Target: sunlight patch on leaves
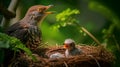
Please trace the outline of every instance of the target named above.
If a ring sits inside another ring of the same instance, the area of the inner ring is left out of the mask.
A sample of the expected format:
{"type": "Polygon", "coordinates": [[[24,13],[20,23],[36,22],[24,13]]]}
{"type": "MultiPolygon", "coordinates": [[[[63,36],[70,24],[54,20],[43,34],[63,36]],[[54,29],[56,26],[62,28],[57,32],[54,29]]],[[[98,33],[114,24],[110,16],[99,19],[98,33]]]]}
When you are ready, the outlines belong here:
{"type": "Polygon", "coordinates": [[[75,15],[80,14],[80,11],[76,9],[73,9],[73,10],[69,8],[68,8],[62,12],[58,14],[57,13],[56,19],[57,23],[53,26],[53,29],[57,29],[61,27],[61,26],[64,27],[67,25],[70,25],[74,23],[75,22],[76,22],[78,21],[74,18],[72,17],[75,15]]]}
{"type": "Polygon", "coordinates": [[[57,21],[64,21],[68,20],[68,19],[71,15],[80,14],[80,11],[76,9],[72,10],[69,8],[65,10],[57,15],[56,18],[57,21]]]}

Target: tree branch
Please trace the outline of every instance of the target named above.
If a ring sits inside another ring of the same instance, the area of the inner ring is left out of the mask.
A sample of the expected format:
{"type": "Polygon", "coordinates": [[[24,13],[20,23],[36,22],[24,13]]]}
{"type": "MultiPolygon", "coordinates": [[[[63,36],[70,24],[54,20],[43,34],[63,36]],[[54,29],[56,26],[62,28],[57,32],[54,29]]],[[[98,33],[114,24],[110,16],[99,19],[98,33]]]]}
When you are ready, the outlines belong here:
{"type": "Polygon", "coordinates": [[[13,18],[17,15],[16,14],[8,10],[6,10],[8,9],[4,7],[2,3],[0,3],[0,12],[3,16],[4,14],[4,17],[8,19],[13,18]]]}
{"type": "Polygon", "coordinates": [[[6,29],[9,25],[10,24],[10,20],[15,17],[16,13],[15,14],[17,7],[20,0],[11,0],[11,2],[10,5],[9,5],[8,10],[3,8],[7,12],[3,13],[4,15],[3,19],[2,19],[2,22],[1,25],[3,27],[3,29],[6,29]],[[10,12],[11,13],[11,16],[8,15],[8,14],[6,14],[6,13],[10,12]],[[14,15],[14,17],[12,15],[14,15]],[[8,11],[8,12],[7,11],[8,11]],[[5,14],[6,14],[6,15],[5,14]],[[12,17],[11,17],[12,16],[12,17]]]}

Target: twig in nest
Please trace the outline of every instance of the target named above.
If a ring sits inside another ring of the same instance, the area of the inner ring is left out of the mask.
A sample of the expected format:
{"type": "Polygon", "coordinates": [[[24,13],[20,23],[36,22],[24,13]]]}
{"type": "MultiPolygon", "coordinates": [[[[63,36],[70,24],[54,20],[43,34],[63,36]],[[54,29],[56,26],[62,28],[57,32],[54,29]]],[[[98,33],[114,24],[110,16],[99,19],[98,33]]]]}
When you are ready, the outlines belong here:
{"type": "Polygon", "coordinates": [[[68,67],[67,63],[64,61],[65,67],[68,67]]]}
{"type": "Polygon", "coordinates": [[[86,55],[94,59],[98,66],[99,67],[101,67],[98,61],[91,55],[86,55]]]}

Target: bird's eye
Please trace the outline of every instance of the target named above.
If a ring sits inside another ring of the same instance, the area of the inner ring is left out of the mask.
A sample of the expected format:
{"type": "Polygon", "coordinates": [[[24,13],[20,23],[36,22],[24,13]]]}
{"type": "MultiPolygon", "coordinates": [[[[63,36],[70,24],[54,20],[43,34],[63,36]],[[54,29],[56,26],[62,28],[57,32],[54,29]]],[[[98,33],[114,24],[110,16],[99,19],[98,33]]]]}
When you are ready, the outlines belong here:
{"type": "Polygon", "coordinates": [[[41,12],[41,8],[38,8],[37,11],[41,12]]]}
{"type": "Polygon", "coordinates": [[[33,14],[32,13],[31,18],[34,18],[35,16],[35,14],[33,14]]]}
{"type": "Polygon", "coordinates": [[[42,8],[42,10],[46,10],[46,8],[42,8]]]}
{"type": "Polygon", "coordinates": [[[47,9],[45,8],[38,8],[38,11],[41,12],[45,11],[47,9]]]}

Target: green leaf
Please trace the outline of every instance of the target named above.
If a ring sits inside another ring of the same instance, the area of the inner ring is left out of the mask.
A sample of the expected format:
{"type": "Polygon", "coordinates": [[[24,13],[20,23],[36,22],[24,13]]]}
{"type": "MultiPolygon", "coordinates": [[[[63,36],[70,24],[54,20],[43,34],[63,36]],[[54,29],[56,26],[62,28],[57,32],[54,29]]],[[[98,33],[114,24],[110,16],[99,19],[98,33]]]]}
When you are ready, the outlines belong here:
{"type": "Polygon", "coordinates": [[[72,25],[74,22],[78,22],[79,21],[72,17],[73,15],[80,14],[80,11],[76,9],[71,10],[69,7],[68,9],[67,9],[56,15],[56,19],[57,23],[53,26],[57,26],[54,28],[60,28],[61,26],[64,27],[68,25],[72,25]],[[57,27],[58,26],[60,27],[57,27]]]}
{"type": "Polygon", "coordinates": [[[3,33],[0,33],[0,48],[8,48],[14,50],[15,52],[18,51],[22,50],[26,52],[26,54],[32,58],[34,61],[35,59],[35,58],[32,54],[32,53],[29,48],[28,48],[23,44],[22,44],[20,40],[14,37],[9,36],[3,33]]]}
{"type": "Polygon", "coordinates": [[[0,41],[0,48],[9,48],[10,47],[9,42],[10,41],[0,41]]]}

